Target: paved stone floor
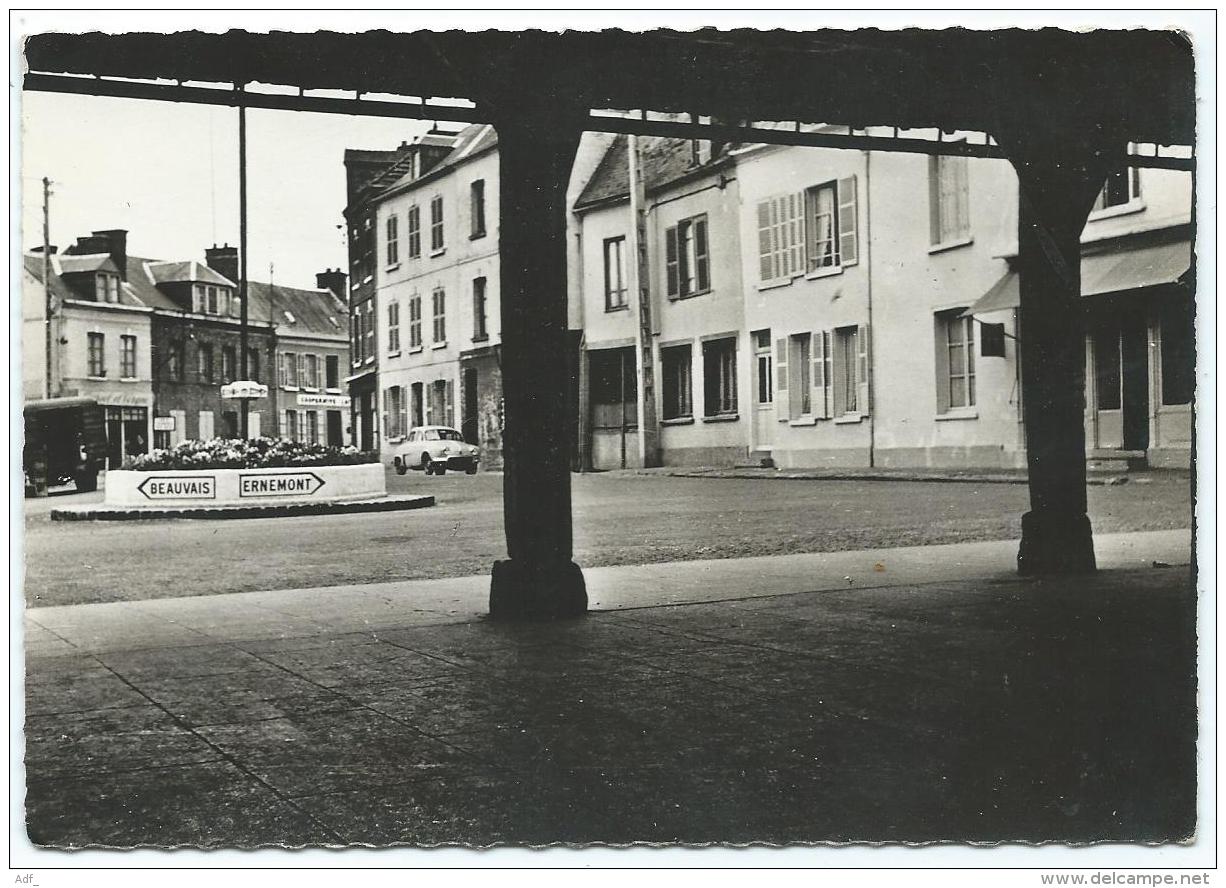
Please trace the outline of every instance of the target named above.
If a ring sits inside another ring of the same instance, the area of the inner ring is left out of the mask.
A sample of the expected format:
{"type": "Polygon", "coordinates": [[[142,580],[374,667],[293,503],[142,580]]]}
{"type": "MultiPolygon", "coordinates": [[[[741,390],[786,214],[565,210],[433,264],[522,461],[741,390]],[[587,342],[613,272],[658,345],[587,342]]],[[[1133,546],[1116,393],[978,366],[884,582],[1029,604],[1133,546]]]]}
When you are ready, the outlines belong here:
{"type": "MultiPolygon", "coordinates": [[[[246,625],[241,607],[228,622],[215,612],[207,636],[189,628],[145,642],[122,631],[133,615],[105,604],[33,611],[27,667],[27,827],[33,843],[63,847],[685,842],[1180,840],[1195,831],[1195,600],[1185,556],[1177,567],[1112,568],[1086,579],[1026,582],[1004,571],[920,582],[904,573],[874,587],[795,581],[791,595],[709,584],[707,599],[620,608],[550,625],[509,625],[405,607],[376,628],[327,632],[295,624],[246,625]],[[119,636],[123,644],[86,643],[119,636]]],[[[214,609],[240,596],[212,596],[214,609]]]]}

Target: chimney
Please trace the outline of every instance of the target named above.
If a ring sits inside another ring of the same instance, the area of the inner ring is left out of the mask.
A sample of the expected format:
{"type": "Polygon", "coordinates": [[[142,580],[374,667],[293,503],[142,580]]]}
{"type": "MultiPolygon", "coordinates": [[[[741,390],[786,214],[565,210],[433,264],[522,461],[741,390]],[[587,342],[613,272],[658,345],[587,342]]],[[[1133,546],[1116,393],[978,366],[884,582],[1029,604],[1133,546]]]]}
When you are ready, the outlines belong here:
{"type": "Polygon", "coordinates": [[[334,270],[329,268],[322,272],[316,274],[317,288],[329,290],[341,301],[346,301],[346,289],[347,275],[338,268],[334,270]]]}
{"type": "Polygon", "coordinates": [[[206,249],[205,253],[207,266],[229,280],[237,284],[240,278],[238,252],[237,247],[231,247],[228,243],[219,248],[215,243],[211,248],[206,249]]]}
{"type": "Polygon", "coordinates": [[[127,281],[127,231],[122,229],[113,229],[93,231],[93,236],[104,239],[107,245],[106,249],[118,270],[121,280],[127,281]]]}

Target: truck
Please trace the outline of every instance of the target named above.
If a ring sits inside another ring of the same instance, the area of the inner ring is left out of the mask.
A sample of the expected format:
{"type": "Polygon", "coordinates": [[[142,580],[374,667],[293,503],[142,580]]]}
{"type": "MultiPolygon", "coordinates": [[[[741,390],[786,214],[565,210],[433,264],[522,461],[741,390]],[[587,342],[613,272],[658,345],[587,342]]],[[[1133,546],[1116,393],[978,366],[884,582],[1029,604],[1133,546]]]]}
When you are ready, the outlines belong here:
{"type": "Polygon", "coordinates": [[[73,482],[80,493],[97,490],[99,473],[105,466],[107,451],[103,408],[93,399],[85,396],[26,401],[24,408],[25,443],[23,453],[26,496],[46,496],[50,487],[73,482]]]}

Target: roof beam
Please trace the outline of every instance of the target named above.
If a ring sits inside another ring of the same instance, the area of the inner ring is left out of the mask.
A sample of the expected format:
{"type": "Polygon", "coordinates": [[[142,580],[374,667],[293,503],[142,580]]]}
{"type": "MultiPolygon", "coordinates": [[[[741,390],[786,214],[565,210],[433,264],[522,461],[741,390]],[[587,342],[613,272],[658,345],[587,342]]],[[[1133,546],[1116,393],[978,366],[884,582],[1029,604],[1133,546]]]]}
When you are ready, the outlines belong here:
{"type": "MultiPolygon", "coordinates": [[[[368,99],[261,93],[245,90],[29,72],[25,76],[24,89],[39,91],[253,108],[378,117],[481,123],[490,122],[480,108],[422,102],[399,102],[368,99]]],[[[815,147],[1003,159],[1007,154],[993,142],[943,141],[907,137],[764,128],[760,127],[590,114],[585,128],[594,131],[687,139],[702,139],[732,143],[815,147]]],[[[1194,170],[1194,158],[1129,154],[1124,162],[1130,167],[1194,170]]]]}

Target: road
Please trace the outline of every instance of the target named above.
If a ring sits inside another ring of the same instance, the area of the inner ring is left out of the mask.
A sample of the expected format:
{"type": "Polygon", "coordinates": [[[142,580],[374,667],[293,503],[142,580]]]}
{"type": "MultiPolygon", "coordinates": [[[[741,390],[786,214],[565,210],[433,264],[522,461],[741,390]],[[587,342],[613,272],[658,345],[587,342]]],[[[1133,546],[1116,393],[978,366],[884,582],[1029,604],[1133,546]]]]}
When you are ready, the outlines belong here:
{"type": "MultiPolygon", "coordinates": [[[[389,493],[430,492],[438,499],[435,508],[404,512],[223,521],[50,522],[52,506],[100,499],[100,493],[27,501],[24,541],[26,558],[25,598],[30,607],[484,574],[495,559],[505,557],[500,475],[397,476],[388,473],[389,493]]],[[[575,555],[579,565],[596,566],[1018,538],[1028,497],[1025,485],[933,482],[702,479],[610,473],[574,476],[575,555]]],[[[1191,527],[1190,485],[1186,474],[1155,472],[1125,485],[1089,488],[1090,515],[1096,532],[1191,527]]]]}

